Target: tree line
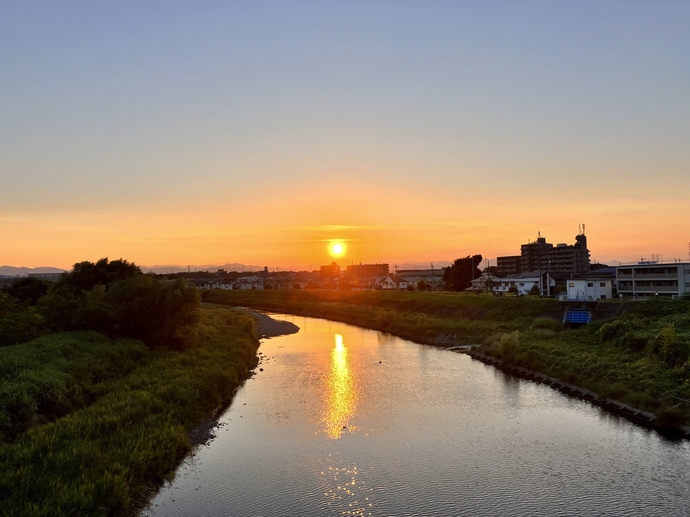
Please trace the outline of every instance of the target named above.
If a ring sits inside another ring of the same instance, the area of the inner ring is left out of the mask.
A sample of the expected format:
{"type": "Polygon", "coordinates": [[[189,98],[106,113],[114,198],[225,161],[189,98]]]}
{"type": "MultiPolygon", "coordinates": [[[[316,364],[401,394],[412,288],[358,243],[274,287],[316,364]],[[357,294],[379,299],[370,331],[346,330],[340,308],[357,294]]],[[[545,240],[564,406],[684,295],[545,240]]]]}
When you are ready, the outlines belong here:
{"type": "Polygon", "coordinates": [[[139,339],[152,348],[162,347],[181,349],[193,346],[196,341],[196,327],[199,317],[200,297],[196,289],[189,287],[183,277],[172,280],[160,280],[151,275],[143,273],[137,265],[122,259],[110,261],[106,257],[94,262],[85,261],[75,264],[71,272],[63,274],[57,282],[50,283],[31,277],[18,280],[4,291],[0,291],[0,347],[27,341],[47,333],[80,330],[94,330],[113,337],[125,337],[139,339]]]}

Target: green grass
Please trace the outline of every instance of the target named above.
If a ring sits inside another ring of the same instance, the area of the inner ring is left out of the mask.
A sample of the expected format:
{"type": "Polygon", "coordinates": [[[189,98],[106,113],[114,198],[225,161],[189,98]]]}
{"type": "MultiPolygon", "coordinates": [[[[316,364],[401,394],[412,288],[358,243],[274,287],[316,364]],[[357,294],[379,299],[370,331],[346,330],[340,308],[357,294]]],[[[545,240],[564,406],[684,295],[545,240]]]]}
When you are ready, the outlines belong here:
{"type": "Polygon", "coordinates": [[[46,388],[54,400],[67,399],[72,405],[65,416],[39,410],[26,429],[21,431],[14,422],[14,436],[0,446],[0,514],[9,516],[128,515],[150,485],[163,482],[190,448],[188,433],[234,392],[256,364],[257,340],[253,334],[253,319],[224,308],[204,308],[199,329],[201,345],[184,351],[150,350],[135,341],[113,341],[94,333],[59,334],[2,349],[2,381],[12,383],[17,397],[39,401],[46,388]],[[88,372],[102,372],[95,377],[88,372]]]}
{"type": "Polygon", "coordinates": [[[480,343],[494,332],[528,328],[535,318],[547,316],[559,317],[561,310],[558,303],[551,299],[480,296],[458,293],[395,292],[375,291],[299,290],[271,291],[249,290],[223,291],[218,290],[203,292],[202,297],[205,302],[236,306],[244,306],[273,311],[325,318],[394,333],[413,334],[421,338],[432,338],[443,332],[457,333],[462,343],[480,343]]]}
{"type": "MultiPolygon", "coordinates": [[[[203,301],[332,319],[374,329],[426,339],[448,332],[457,334],[461,343],[483,343],[483,352],[501,359],[509,366],[522,366],[591,390],[603,397],[613,398],[660,415],[674,414],[675,423],[690,422],[690,407],[675,398],[690,399],[690,362],[687,355],[690,342],[690,302],[662,300],[628,303],[627,312],[616,319],[598,320],[579,329],[566,329],[558,319],[562,310],[555,300],[527,297],[523,298],[480,296],[458,293],[296,291],[211,291],[203,294],[203,301]]],[[[621,303],[613,300],[609,305],[621,303]]]]}
{"type": "Polygon", "coordinates": [[[41,337],[31,342],[0,349],[0,443],[13,440],[30,427],[49,422],[88,405],[104,393],[110,385],[109,381],[122,377],[146,362],[149,356],[149,350],[139,342],[130,340],[111,340],[96,332],[74,332],[41,337]]]}

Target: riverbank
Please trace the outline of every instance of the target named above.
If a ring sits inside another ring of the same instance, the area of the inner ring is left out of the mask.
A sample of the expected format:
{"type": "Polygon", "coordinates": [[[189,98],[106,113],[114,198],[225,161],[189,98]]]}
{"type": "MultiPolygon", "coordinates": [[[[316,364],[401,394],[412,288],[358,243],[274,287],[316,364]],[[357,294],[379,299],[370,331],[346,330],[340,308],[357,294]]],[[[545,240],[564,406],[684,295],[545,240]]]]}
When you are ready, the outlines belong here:
{"type": "Polygon", "coordinates": [[[205,301],[330,319],[394,334],[415,341],[448,348],[461,345],[479,345],[482,353],[497,359],[508,368],[525,368],[591,391],[603,400],[612,400],[655,415],[657,426],[665,428],[679,428],[690,421],[690,387],[690,362],[687,357],[690,340],[690,302],[654,300],[630,304],[626,313],[614,319],[602,319],[578,329],[568,329],[556,318],[561,309],[556,301],[537,298],[499,298],[452,293],[401,293],[321,291],[211,291],[203,294],[205,301]]]}
{"type": "Polygon", "coordinates": [[[140,505],[150,487],[160,485],[174,470],[193,445],[195,429],[233,394],[258,363],[254,320],[246,315],[221,307],[202,307],[199,326],[199,346],[181,351],[161,349],[152,350],[133,340],[111,340],[95,332],[79,332],[48,335],[35,341],[3,348],[0,363],[3,402],[2,424],[7,428],[0,443],[0,515],[60,516],[65,515],[128,515],[140,505]]]}
{"type": "Polygon", "coordinates": [[[256,322],[255,329],[255,333],[258,339],[264,339],[297,333],[299,331],[299,327],[291,322],[276,320],[267,315],[260,312],[252,311],[242,307],[234,307],[234,309],[238,310],[252,317],[256,322]]]}

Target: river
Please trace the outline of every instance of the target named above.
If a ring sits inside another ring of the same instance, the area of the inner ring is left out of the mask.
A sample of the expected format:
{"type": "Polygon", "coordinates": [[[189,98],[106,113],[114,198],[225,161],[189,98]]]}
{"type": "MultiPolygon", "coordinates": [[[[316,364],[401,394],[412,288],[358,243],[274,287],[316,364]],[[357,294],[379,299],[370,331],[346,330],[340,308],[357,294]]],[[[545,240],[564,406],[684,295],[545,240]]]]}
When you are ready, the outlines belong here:
{"type": "Polygon", "coordinates": [[[475,516],[690,515],[690,447],[687,441],[673,441],[540,384],[510,377],[463,354],[421,345],[378,332],[325,320],[286,315],[272,315],[276,319],[290,321],[301,327],[298,333],[262,341],[260,369],[238,392],[231,406],[219,420],[215,438],[198,448],[180,467],[172,481],[165,485],[141,516],[327,516],[332,515],[383,516],[475,516]]]}

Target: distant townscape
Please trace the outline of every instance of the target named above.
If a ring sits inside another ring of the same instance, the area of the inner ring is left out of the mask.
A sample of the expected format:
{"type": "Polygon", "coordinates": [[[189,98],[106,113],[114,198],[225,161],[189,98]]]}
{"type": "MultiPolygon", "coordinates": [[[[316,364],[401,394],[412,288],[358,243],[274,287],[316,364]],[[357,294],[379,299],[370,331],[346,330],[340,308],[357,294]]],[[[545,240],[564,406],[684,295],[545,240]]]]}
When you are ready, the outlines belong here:
{"type": "MultiPolygon", "coordinates": [[[[165,266],[141,267],[145,271],[169,279],[183,277],[200,290],[275,289],[403,290],[488,292],[497,296],[510,295],[523,296],[528,294],[572,300],[596,300],[617,297],[645,298],[662,296],[677,297],[690,292],[690,261],[663,262],[658,260],[641,260],[636,263],[613,266],[591,262],[584,224],[581,224],[573,244],[559,243],[554,245],[539,234],[536,240],[520,245],[520,254],[497,257],[495,266],[488,263],[481,271],[482,255],[465,256],[446,266],[434,267],[433,263],[425,267],[392,267],[387,263],[340,265],[334,262],[309,271],[270,271],[268,267],[250,266],[235,263],[222,266],[207,266],[195,267],[165,266]]],[[[65,271],[55,268],[22,268],[2,266],[0,270],[0,287],[9,285],[18,277],[33,277],[48,281],[56,281],[65,271]]]]}

